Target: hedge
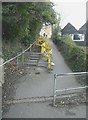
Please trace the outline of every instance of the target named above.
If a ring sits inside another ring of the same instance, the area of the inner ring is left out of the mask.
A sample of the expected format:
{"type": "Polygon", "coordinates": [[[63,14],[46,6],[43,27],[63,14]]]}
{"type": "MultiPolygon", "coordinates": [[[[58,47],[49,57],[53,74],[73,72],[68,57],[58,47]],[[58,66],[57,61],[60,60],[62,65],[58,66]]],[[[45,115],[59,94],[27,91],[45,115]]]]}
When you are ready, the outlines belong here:
{"type": "MultiPolygon", "coordinates": [[[[68,36],[63,36],[60,40],[59,38],[57,39],[55,40],[57,41],[53,40],[56,42],[53,42],[58,44],[56,44],[59,50],[63,56],[68,65],[71,69],[73,72],[81,72],[88,71],[88,63],[87,65],[88,61],[88,56],[85,51],[84,49],[79,46],[77,46],[75,42],[71,40],[68,36]]],[[[84,81],[85,81],[85,80],[83,77],[84,81]]]]}
{"type": "Polygon", "coordinates": [[[79,46],[86,46],[86,41],[75,41],[75,43],[79,46]]]}

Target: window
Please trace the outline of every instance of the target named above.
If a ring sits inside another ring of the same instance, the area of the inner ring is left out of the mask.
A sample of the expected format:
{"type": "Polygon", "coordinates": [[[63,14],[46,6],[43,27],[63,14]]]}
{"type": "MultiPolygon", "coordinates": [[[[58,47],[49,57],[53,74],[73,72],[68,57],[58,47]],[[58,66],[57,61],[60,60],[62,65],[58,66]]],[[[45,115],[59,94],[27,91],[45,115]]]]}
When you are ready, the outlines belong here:
{"type": "Polygon", "coordinates": [[[78,35],[74,35],[73,40],[80,40],[80,36],[78,35]]]}

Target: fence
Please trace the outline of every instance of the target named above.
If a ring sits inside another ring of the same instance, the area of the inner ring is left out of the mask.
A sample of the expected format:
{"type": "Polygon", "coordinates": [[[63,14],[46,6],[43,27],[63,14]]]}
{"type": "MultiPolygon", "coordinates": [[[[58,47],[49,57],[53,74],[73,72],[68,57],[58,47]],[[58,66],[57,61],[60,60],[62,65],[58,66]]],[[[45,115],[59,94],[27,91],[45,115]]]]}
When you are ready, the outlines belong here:
{"type": "Polygon", "coordinates": [[[74,73],[64,73],[58,74],[54,74],[54,83],[53,96],[53,106],[56,106],[56,97],[57,93],[66,92],[67,90],[67,92],[71,91],[69,92],[78,91],[79,90],[88,88],[88,86],[85,86],[73,88],[67,88],[59,90],[58,90],[56,86],[58,78],[57,80],[57,78],[69,76],[73,75],[80,76],[78,75],[88,74],[88,72],[78,72],[74,73]]]}

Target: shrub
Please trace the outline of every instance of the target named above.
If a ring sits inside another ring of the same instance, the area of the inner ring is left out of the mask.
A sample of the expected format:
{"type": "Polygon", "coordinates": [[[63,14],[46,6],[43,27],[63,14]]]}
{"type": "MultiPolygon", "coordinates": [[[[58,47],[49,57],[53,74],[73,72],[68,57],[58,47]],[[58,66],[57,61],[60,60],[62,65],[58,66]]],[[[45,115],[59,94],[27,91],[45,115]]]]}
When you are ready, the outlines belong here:
{"type": "MultiPolygon", "coordinates": [[[[87,60],[88,62],[88,55],[86,55],[86,53],[84,49],[79,46],[77,46],[75,42],[71,40],[72,39],[68,36],[63,36],[61,40],[58,39],[57,46],[60,51],[62,54],[65,60],[73,72],[81,72],[88,71],[88,67],[87,62],[88,64],[87,60]]],[[[85,79],[80,80],[83,81],[85,82],[85,79]]],[[[86,78],[88,77],[87,75],[86,78]]]]}
{"type": "Polygon", "coordinates": [[[55,27],[53,31],[52,38],[54,43],[57,44],[59,40],[60,41],[61,40],[60,29],[60,27],[58,26],[56,27],[55,27]]]}
{"type": "Polygon", "coordinates": [[[65,59],[67,62],[68,63],[69,63],[70,68],[71,66],[72,71],[79,72],[79,71],[83,72],[81,71],[86,71],[86,54],[83,48],[80,47],[75,44],[74,41],[70,40],[72,39],[63,40],[63,36],[61,41],[57,41],[61,43],[59,47],[59,49],[63,55],[65,59]]]}
{"type": "Polygon", "coordinates": [[[75,43],[79,46],[86,46],[86,41],[75,41],[75,43]]]}

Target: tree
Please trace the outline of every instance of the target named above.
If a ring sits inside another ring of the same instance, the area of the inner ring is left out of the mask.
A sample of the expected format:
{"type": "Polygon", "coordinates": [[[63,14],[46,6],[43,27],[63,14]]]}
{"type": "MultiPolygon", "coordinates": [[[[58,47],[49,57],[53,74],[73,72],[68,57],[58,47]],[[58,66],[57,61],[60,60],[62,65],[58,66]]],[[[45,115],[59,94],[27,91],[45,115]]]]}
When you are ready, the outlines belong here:
{"type": "Polygon", "coordinates": [[[9,2],[11,3],[2,3],[2,30],[3,40],[10,41],[20,40],[21,41],[25,43],[27,42],[31,43],[30,42],[34,41],[39,32],[41,28],[43,23],[48,23],[55,24],[56,20],[56,14],[53,8],[53,4],[50,2],[32,2],[26,3],[28,2],[23,3],[17,2],[13,3],[9,2]]]}
{"type": "Polygon", "coordinates": [[[53,31],[52,38],[54,43],[57,44],[59,39],[60,41],[61,39],[61,33],[60,20],[60,15],[58,15],[57,19],[56,24],[53,25],[53,31]]]}

